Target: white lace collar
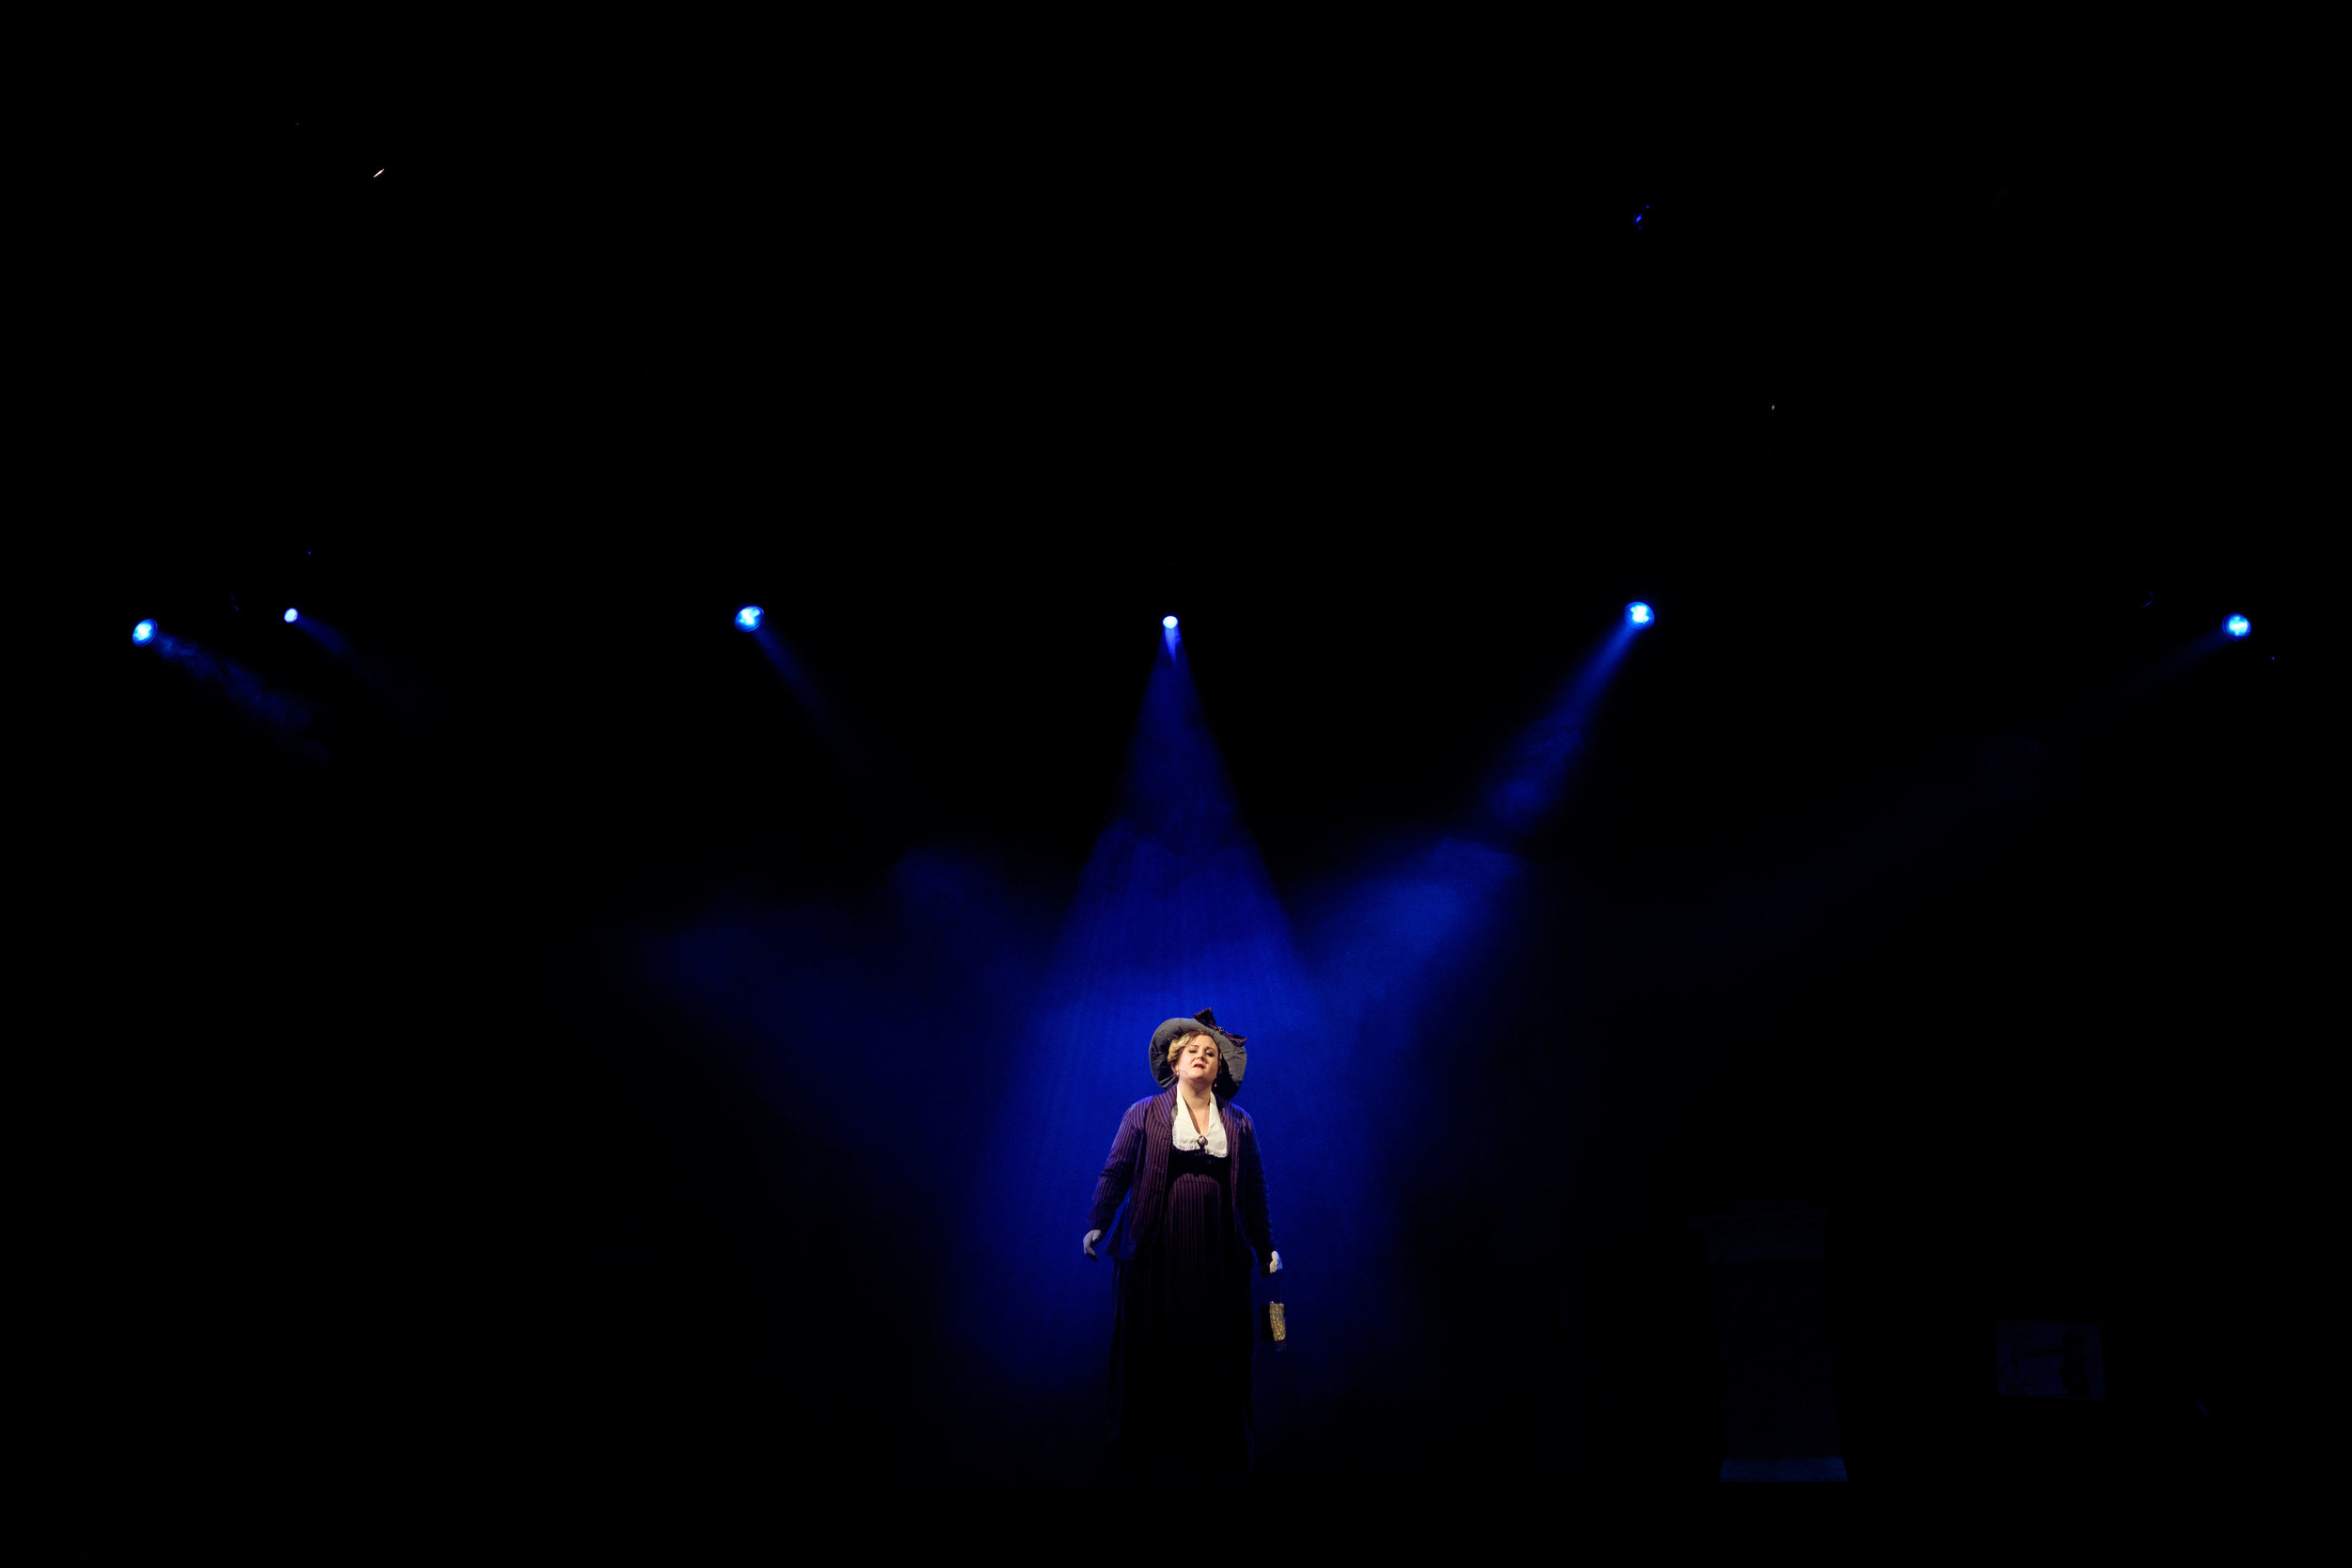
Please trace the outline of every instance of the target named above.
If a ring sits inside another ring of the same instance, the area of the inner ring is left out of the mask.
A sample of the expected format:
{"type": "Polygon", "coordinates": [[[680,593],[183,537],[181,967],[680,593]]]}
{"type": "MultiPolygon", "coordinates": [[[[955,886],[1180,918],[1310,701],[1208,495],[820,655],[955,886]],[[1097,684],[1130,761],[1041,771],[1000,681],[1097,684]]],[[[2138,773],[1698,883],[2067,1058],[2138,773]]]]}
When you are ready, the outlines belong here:
{"type": "Polygon", "coordinates": [[[1172,1119],[1174,1147],[1181,1150],[1203,1149],[1214,1158],[1226,1158],[1230,1152],[1220,1106],[1214,1109],[1208,1119],[1208,1129],[1205,1135],[1195,1132],[1191,1116],[1185,1105],[1181,1089],[1177,1091],[1172,1119]]]}

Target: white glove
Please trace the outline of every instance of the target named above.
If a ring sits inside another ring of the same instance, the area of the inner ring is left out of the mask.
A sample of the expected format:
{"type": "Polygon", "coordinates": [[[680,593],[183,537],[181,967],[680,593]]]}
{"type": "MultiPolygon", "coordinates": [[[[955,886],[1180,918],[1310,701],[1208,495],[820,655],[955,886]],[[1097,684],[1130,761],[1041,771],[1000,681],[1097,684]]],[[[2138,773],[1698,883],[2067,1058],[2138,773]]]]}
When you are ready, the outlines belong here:
{"type": "Polygon", "coordinates": [[[1271,1249],[1268,1256],[1265,1272],[1269,1276],[1281,1271],[1282,1267],[1279,1249],[1271,1249]]]}
{"type": "Polygon", "coordinates": [[[1093,1243],[1102,1238],[1104,1232],[1098,1228],[1088,1232],[1082,1242],[1082,1247],[1087,1258],[1090,1259],[1098,1259],[1093,1243]]]}

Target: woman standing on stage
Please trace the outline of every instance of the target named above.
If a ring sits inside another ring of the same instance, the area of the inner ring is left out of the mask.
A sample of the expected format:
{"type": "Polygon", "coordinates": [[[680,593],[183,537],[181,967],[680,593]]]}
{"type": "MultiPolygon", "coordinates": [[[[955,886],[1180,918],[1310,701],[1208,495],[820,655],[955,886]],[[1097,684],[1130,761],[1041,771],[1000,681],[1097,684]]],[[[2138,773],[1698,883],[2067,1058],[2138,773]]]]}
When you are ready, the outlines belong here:
{"type": "Polygon", "coordinates": [[[1136,1480],[1155,1480],[1178,1463],[1229,1477],[1248,1472],[1251,1462],[1251,1358],[1255,1338],[1249,1283],[1253,1271],[1278,1272],[1263,1170],[1251,1118],[1232,1102],[1246,1069],[1245,1037],[1223,1031],[1208,1008],[1192,1018],[1171,1018],[1152,1032],[1148,1060],[1161,1091],[1127,1109],[1094,1194],[1083,1246],[1089,1259],[1117,1213],[1109,1243],[1116,1302],[1110,1367],[1110,1435],[1114,1459],[1136,1480]]]}

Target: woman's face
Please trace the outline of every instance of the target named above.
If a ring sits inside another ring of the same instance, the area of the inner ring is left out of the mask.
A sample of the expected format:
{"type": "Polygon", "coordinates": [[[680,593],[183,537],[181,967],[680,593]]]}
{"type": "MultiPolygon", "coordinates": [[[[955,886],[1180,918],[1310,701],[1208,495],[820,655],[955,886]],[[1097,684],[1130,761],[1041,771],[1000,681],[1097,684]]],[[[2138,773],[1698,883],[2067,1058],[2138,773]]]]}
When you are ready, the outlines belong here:
{"type": "Polygon", "coordinates": [[[1216,1080],[1220,1060],[1217,1045],[1214,1037],[1204,1034],[1195,1034],[1177,1040],[1170,1046],[1170,1061],[1174,1070],[1175,1081],[1179,1086],[1205,1091],[1212,1088],[1216,1080]]]}

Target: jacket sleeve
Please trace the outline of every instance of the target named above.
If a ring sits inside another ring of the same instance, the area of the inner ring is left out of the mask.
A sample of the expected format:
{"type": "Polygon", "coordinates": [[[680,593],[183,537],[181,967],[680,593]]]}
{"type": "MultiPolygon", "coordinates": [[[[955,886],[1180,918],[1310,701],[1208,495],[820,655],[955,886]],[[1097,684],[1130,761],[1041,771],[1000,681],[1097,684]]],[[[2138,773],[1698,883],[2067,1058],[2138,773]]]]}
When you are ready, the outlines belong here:
{"type": "Polygon", "coordinates": [[[1247,1238],[1257,1254],[1261,1272],[1275,1247],[1266,1179],[1253,1124],[1245,1123],[1242,1130],[1242,1159],[1238,1205],[1247,1238]]]}
{"type": "Polygon", "coordinates": [[[1145,1101],[1132,1107],[1122,1119],[1095,1190],[1086,1225],[1089,1230],[1107,1231],[1134,1179],[1141,1154],[1145,1101]]]}

